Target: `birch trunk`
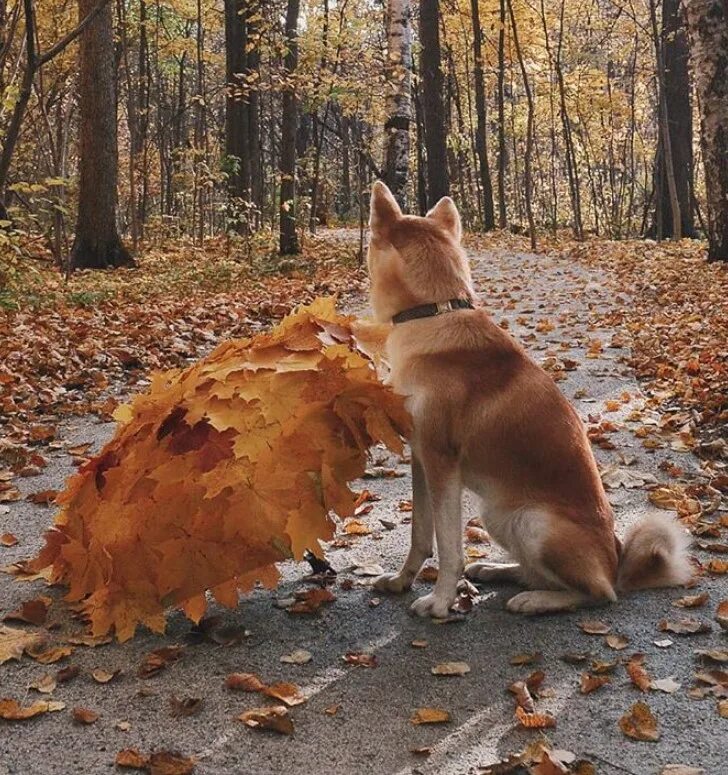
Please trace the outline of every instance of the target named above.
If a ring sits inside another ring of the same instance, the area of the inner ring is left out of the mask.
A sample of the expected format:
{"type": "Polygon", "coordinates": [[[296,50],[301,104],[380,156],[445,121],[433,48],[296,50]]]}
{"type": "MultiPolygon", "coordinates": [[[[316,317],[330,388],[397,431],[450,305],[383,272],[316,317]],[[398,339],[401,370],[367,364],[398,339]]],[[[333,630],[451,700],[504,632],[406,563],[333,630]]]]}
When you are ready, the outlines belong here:
{"type": "Polygon", "coordinates": [[[705,171],[708,217],[709,261],[728,261],[728,6],[725,0],[686,0],[685,7],[690,40],[692,67],[701,112],[701,136],[705,171]]]}
{"type": "Polygon", "coordinates": [[[410,125],[412,118],[412,99],[411,95],[412,77],[412,24],[410,0],[388,0],[387,9],[387,39],[388,43],[386,73],[387,81],[387,95],[385,131],[386,135],[385,164],[385,175],[387,184],[402,210],[407,212],[407,189],[409,170],[410,142],[410,125]]]}

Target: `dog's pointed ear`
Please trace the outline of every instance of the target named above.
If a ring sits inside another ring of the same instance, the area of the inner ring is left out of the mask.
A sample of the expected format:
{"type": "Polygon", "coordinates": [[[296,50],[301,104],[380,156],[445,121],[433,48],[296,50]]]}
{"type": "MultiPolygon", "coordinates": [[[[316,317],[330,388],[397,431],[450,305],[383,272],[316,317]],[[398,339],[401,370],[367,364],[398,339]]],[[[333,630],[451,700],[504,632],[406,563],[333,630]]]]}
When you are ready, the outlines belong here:
{"type": "Polygon", "coordinates": [[[438,225],[446,231],[459,243],[462,236],[462,229],[460,215],[453,201],[450,197],[446,196],[441,198],[433,208],[427,213],[427,217],[438,223],[438,225]]]}
{"type": "Polygon", "coordinates": [[[370,227],[373,233],[379,236],[386,236],[387,229],[402,216],[401,209],[387,186],[381,181],[376,181],[372,187],[370,209],[370,227]]]}

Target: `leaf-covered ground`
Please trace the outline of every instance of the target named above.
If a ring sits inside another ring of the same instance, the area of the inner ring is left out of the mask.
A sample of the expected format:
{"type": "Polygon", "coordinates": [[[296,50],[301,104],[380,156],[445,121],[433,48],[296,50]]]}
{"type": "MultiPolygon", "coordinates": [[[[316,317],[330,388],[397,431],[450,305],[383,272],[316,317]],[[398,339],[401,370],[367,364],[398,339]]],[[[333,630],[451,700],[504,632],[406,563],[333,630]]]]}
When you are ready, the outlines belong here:
{"type": "MultiPolygon", "coordinates": [[[[717,774],[725,762],[728,641],[720,625],[726,618],[728,538],[724,438],[725,346],[721,352],[719,323],[726,321],[725,269],[704,266],[690,243],[670,248],[641,243],[554,243],[545,256],[528,256],[513,238],[501,249],[489,252],[492,241],[472,240],[475,278],[487,308],[525,344],[554,377],[587,423],[620,528],[656,508],[678,513],[695,535],[696,583],[693,589],[642,593],[605,608],[533,620],[507,614],[503,604],[513,589],[464,590],[457,620],[440,626],[409,617],[405,599],[374,595],[369,587],[374,574],[394,568],[406,551],[411,493],[406,463],[382,454],[372,459],[356,518],[342,527],[326,555],[338,574],[330,585],[304,565],[285,565],[279,592],[256,591],[231,613],[213,605],[202,628],[192,628],[180,613],[172,616],[166,638],[143,633],[124,645],[85,646],[82,627],[52,601],[57,591],[0,575],[0,611],[13,614],[0,631],[1,716],[33,716],[26,720],[0,721],[0,766],[25,773],[70,772],[108,771],[115,760],[161,772],[187,772],[193,758],[197,772],[478,773],[482,772],[681,773],[669,764],[690,765],[717,774]],[[711,384],[708,413],[698,393],[711,384]],[[538,741],[557,750],[544,754],[538,741]]],[[[5,565],[33,554],[53,512],[46,503],[73,467],[110,435],[110,427],[83,416],[68,420],[61,406],[54,404],[56,441],[23,437],[44,416],[28,405],[11,417],[17,441],[44,459],[33,461],[22,455],[26,476],[2,473],[5,503],[0,505],[0,558],[5,565]]],[[[148,304],[149,314],[171,303],[179,316],[161,330],[153,351],[165,353],[176,326],[196,329],[185,309],[205,309],[207,297],[193,283],[148,304]]],[[[240,324],[228,311],[248,290],[223,293],[217,329],[181,358],[193,357],[240,324]]],[[[464,525],[467,557],[500,557],[482,530],[464,525]]],[[[310,275],[299,278],[271,277],[288,305],[301,301],[310,275]]],[[[146,379],[144,367],[116,370],[106,390],[114,393],[146,379]]],[[[362,287],[362,274],[337,267],[334,281],[340,288],[362,287]]],[[[332,258],[351,248],[329,242],[322,252],[332,258]]],[[[119,298],[109,309],[121,316],[129,305],[119,298]]],[[[432,582],[431,568],[413,594],[432,582]]],[[[319,283],[331,282],[322,266],[319,283]]],[[[360,309],[356,294],[347,301],[360,309]]],[[[32,385],[32,369],[22,378],[32,385]]]]}

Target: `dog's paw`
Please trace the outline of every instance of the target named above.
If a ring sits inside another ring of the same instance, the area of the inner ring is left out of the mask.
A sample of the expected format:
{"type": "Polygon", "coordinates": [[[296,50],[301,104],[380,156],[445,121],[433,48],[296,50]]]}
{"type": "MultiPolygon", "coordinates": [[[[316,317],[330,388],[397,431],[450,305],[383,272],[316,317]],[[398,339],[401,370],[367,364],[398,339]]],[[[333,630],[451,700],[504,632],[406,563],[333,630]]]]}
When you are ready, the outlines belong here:
{"type": "Polygon", "coordinates": [[[412,579],[400,573],[396,574],[385,574],[377,578],[374,582],[373,586],[376,591],[400,594],[410,589],[412,585],[412,579]]]}
{"type": "Polygon", "coordinates": [[[433,618],[444,619],[448,617],[450,607],[455,599],[449,599],[438,596],[433,592],[419,598],[412,603],[410,610],[415,614],[421,617],[425,617],[429,616],[433,618]]]}
{"type": "Polygon", "coordinates": [[[545,590],[525,591],[518,594],[508,600],[506,606],[510,612],[531,615],[545,614],[571,610],[579,606],[582,596],[578,593],[545,590]]]}

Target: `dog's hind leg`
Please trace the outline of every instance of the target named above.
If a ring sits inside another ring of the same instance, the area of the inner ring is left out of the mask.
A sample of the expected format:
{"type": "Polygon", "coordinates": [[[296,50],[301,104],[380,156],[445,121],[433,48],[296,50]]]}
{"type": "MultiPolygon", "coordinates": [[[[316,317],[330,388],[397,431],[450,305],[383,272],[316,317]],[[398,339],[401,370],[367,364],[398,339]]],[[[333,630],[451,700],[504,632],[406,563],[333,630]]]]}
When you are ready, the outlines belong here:
{"type": "Polygon", "coordinates": [[[426,559],[432,556],[433,550],[433,520],[431,504],[427,491],[424,471],[420,462],[412,452],[413,503],[411,533],[411,544],[409,552],[404,564],[398,573],[381,575],[375,582],[374,587],[379,591],[398,593],[404,592],[410,588],[422,565],[426,559]]]}
{"type": "Polygon", "coordinates": [[[466,577],[471,580],[476,581],[498,583],[522,583],[521,568],[520,564],[516,563],[500,563],[476,562],[466,567],[465,572],[466,577]]]}

